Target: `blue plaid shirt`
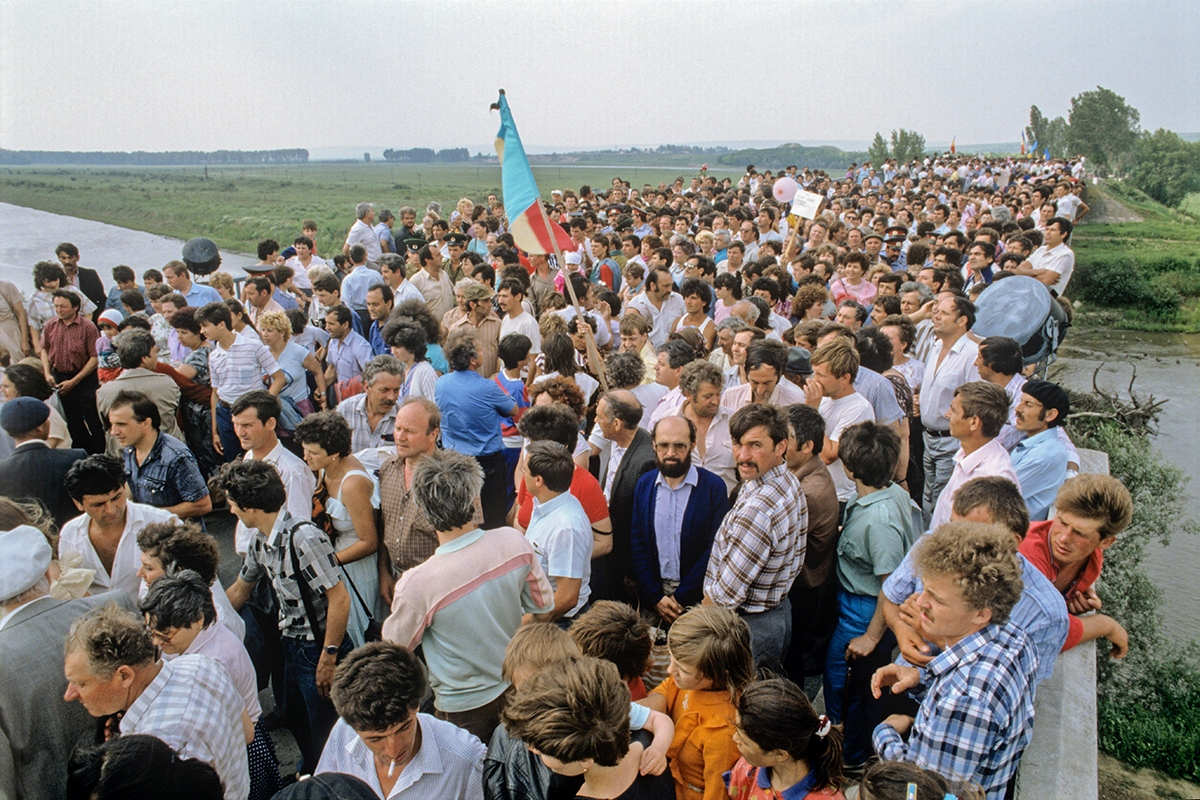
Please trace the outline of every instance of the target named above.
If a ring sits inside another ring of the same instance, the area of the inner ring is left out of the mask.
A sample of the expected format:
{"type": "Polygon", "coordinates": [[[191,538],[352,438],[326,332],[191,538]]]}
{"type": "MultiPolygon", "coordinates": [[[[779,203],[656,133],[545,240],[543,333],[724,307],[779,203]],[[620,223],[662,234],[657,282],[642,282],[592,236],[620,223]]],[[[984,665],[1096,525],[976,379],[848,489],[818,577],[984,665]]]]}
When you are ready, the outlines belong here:
{"type": "MultiPolygon", "coordinates": [[[[1010,615],[1010,622],[1019,626],[1034,644],[1037,656],[1036,679],[1038,683],[1051,677],[1057,657],[1066,643],[1069,630],[1068,614],[1061,595],[1051,582],[1024,555],[1018,554],[1024,588],[1010,615]]],[[[911,548],[901,564],[883,584],[883,594],[892,602],[901,606],[910,595],[922,591],[923,584],[915,573],[911,548]]],[[[896,663],[907,664],[901,655],[896,663]]]]}
{"type": "Polygon", "coordinates": [[[874,730],[873,741],[877,753],[886,760],[906,760],[954,779],[975,781],[983,787],[989,800],[1003,800],[1008,782],[1015,773],[1021,756],[1031,737],[1034,712],[1035,676],[1038,658],[1034,646],[1018,625],[1010,622],[1002,626],[992,624],[950,646],[928,663],[923,697],[907,742],[890,726],[882,724],[874,730]]]}
{"type": "Polygon", "coordinates": [[[186,445],[171,435],[159,432],[158,437],[148,456],[142,464],[137,463],[134,446],[124,448],[122,452],[125,470],[128,477],[133,501],[154,507],[165,508],[188,502],[197,501],[210,493],[201,473],[195,456],[186,445]]]}

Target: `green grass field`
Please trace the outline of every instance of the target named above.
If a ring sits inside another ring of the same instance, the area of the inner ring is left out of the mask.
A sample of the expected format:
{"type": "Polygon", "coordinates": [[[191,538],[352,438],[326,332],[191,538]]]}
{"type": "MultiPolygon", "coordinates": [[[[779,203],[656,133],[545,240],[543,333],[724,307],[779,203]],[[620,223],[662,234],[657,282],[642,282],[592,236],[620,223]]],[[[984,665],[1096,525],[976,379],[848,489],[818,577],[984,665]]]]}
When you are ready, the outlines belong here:
{"type": "MultiPolygon", "coordinates": [[[[318,249],[325,254],[339,251],[354,217],[354,205],[365,200],[395,211],[407,204],[423,210],[430,201],[440,201],[447,215],[461,196],[480,202],[490,193],[501,194],[499,166],[390,164],[384,163],[315,163],[283,166],[209,167],[205,178],[205,167],[0,167],[0,197],[6,202],[184,239],[204,235],[229,250],[253,253],[259,240],[273,237],[286,246],[299,233],[301,219],[313,218],[319,225],[318,249]]],[[[672,181],[680,175],[690,178],[696,171],[683,168],[534,166],[534,173],[544,197],[554,188],[578,190],[584,184],[607,187],[616,175],[628,180],[636,188],[672,181]]]]}

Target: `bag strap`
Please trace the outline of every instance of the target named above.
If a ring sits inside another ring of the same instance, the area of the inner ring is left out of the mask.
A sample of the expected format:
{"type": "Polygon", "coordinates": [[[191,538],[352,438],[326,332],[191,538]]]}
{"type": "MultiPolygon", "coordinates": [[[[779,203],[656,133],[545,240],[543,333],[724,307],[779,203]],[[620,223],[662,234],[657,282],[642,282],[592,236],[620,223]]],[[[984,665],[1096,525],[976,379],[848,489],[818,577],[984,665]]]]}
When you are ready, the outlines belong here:
{"type": "Polygon", "coordinates": [[[374,618],[369,608],[361,596],[344,565],[340,565],[342,574],[362,608],[367,618],[367,624],[369,625],[374,622],[374,618]]]}
{"type": "Polygon", "coordinates": [[[294,540],[295,534],[305,523],[301,520],[288,528],[288,542],[295,578],[299,586],[301,597],[313,636],[318,645],[322,645],[324,641],[324,629],[317,621],[317,617],[311,597],[309,588],[301,570],[294,540]]]}

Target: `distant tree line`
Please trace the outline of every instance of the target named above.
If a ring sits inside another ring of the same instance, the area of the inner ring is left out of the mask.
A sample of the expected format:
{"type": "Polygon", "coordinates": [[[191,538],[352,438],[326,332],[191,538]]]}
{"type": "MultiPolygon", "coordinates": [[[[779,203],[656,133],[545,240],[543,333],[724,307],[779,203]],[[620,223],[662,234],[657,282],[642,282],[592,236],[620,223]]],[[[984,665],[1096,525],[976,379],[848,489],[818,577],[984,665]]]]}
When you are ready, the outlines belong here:
{"type": "Polygon", "coordinates": [[[436,151],[431,148],[413,148],[400,150],[390,149],[383,150],[383,156],[386,161],[393,162],[418,163],[457,163],[468,162],[471,157],[467,148],[452,148],[436,151]]]}
{"type": "Polygon", "coordinates": [[[901,129],[891,131],[890,140],[890,148],[880,132],[876,132],[873,142],[867,154],[873,165],[883,164],[890,158],[894,158],[899,165],[907,164],[913,160],[924,159],[927,153],[926,142],[924,136],[914,131],[901,129]]]}
{"type": "Polygon", "coordinates": [[[847,168],[852,164],[865,160],[867,154],[863,151],[845,151],[832,146],[809,147],[796,144],[788,144],[777,148],[761,149],[746,149],[728,153],[715,159],[718,164],[741,166],[753,163],[757,169],[779,170],[791,165],[821,169],[840,169],[847,168]]]}
{"type": "Polygon", "coordinates": [[[119,165],[170,166],[178,165],[277,164],[307,163],[310,151],[302,148],[249,151],[240,150],[196,151],[129,152],[0,150],[0,164],[9,165],[59,164],[114,166],[119,165]]]}

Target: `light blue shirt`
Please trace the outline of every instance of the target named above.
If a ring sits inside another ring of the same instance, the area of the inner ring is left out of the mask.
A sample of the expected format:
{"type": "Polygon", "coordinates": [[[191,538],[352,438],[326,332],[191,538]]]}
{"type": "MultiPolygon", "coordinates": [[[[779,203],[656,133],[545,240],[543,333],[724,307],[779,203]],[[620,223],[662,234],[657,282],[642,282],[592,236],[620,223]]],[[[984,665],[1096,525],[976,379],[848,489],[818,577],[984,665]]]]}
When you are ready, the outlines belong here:
{"type": "Polygon", "coordinates": [[[1058,431],[1055,426],[1017,443],[1011,454],[1012,464],[1018,478],[1032,521],[1042,521],[1047,519],[1048,513],[1059,489],[1066,478],[1069,458],[1066,449],[1059,438],[1058,431]]]}
{"type": "Polygon", "coordinates": [[[216,290],[209,286],[193,282],[190,290],[184,296],[187,301],[188,306],[199,308],[210,302],[221,302],[222,298],[216,290]]]}
{"type": "MultiPolygon", "coordinates": [[[[1066,642],[1069,628],[1068,614],[1062,595],[1046,577],[1023,555],[1018,553],[1024,586],[1020,597],[1010,613],[1009,621],[1025,632],[1036,648],[1038,659],[1037,681],[1043,681],[1051,676],[1059,653],[1066,642]]],[[[923,584],[914,571],[912,548],[902,563],[883,584],[883,594],[896,605],[903,604],[910,595],[923,590],[923,584]]],[[[902,657],[898,663],[904,663],[902,657]]]]}
{"type": "Polygon", "coordinates": [[[563,616],[571,618],[586,605],[590,595],[590,568],[593,539],[591,522],[579,501],[568,490],[544,503],[539,503],[535,500],[526,534],[536,553],[543,570],[556,592],[558,578],[580,578],[581,582],[577,604],[563,616]]]}
{"type": "Polygon", "coordinates": [[[366,308],[366,296],[371,287],[384,283],[381,273],[376,271],[365,265],[358,265],[343,279],[341,287],[341,299],[350,308],[356,310],[362,310],[366,308]]]}
{"type": "Polygon", "coordinates": [[[472,456],[484,456],[502,451],[501,418],[510,414],[516,405],[513,399],[500,385],[472,370],[450,372],[438,379],[435,385],[435,398],[442,415],[442,437],[444,447],[472,456]]]}
{"type": "Polygon", "coordinates": [[[656,479],[656,494],[654,519],[655,533],[661,577],[665,580],[680,581],[680,542],[683,519],[693,488],[698,484],[698,468],[693,464],[679,486],[675,488],[669,486],[660,471],[656,479]]]}

